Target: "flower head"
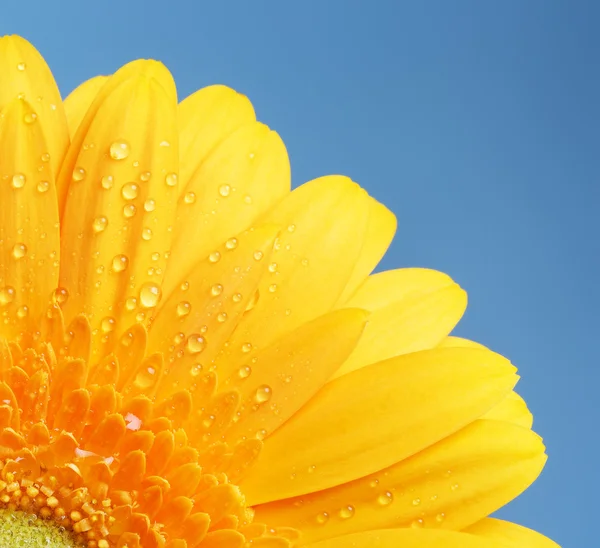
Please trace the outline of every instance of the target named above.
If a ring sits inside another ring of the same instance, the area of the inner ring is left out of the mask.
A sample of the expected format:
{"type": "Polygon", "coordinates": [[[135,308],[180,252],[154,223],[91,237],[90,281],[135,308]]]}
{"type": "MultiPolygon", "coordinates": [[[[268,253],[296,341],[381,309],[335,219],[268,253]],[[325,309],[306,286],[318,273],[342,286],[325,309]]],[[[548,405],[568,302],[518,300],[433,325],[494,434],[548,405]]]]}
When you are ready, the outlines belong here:
{"type": "Polygon", "coordinates": [[[249,99],[222,85],[204,88],[178,104],[174,82],[162,63],[135,60],[109,77],[96,77],[76,89],[63,103],[50,71],[36,49],[18,36],[0,39],[0,372],[0,536],[2,547],[46,537],[51,546],[204,548],[369,547],[476,547],[556,546],[533,531],[485,518],[525,489],[541,471],[546,457],[524,402],[512,390],[516,382],[515,368],[504,358],[472,342],[448,336],[466,308],[466,294],[446,275],[425,269],[404,269],[370,275],[394,236],[395,217],[348,178],[330,175],[290,190],[290,166],[280,136],[257,121],[249,99]]]}

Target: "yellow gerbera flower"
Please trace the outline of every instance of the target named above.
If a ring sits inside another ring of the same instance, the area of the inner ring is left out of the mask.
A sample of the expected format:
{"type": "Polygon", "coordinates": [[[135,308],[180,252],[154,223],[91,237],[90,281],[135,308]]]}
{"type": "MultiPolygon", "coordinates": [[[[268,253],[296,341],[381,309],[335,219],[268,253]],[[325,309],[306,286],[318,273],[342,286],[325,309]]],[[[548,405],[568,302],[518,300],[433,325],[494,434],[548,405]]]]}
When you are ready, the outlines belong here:
{"type": "Polygon", "coordinates": [[[0,39],[0,426],[0,545],[174,548],[399,547],[549,547],[557,545],[532,531],[486,517],[522,492],[539,475],[545,461],[543,442],[531,429],[531,414],[514,391],[516,371],[506,359],[472,342],[448,336],[466,308],[466,294],[446,275],[420,268],[370,274],[388,247],[395,230],[395,217],[351,180],[340,176],[323,177],[291,191],[287,153],[278,135],[257,121],[249,100],[223,85],[204,88],[178,105],[174,82],[164,65],[151,61],[133,61],[110,77],[98,77],[83,84],[63,103],[49,68],[34,48],[20,37],[0,39]]]}

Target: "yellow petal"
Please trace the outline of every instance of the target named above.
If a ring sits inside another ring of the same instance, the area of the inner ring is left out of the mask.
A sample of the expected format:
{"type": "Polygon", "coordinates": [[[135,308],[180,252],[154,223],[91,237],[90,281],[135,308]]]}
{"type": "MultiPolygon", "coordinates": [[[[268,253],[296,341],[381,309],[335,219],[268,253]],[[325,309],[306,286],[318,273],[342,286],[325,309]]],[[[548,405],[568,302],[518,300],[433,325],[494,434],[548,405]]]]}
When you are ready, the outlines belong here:
{"type": "Polygon", "coordinates": [[[477,342],[462,338],[453,336],[449,336],[444,339],[437,345],[439,348],[460,347],[485,348],[485,346],[477,342]]]}
{"type": "Polygon", "coordinates": [[[181,166],[181,178],[184,190],[191,177],[214,147],[237,129],[256,120],[253,107],[247,97],[226,86],[220,85],[212,85],[199,90],[183,100],[179,106],[181,166]]]}
{"type": "Polygon", "coordinates": [[[473,535],[456,532],[437,530],[400,529],[383,529],[363,532],[326,540],[312,544],[307,545],[307,548],[502,548],[504,546],[493,541],[484,540],[473,535]]]}
{"type": "MultiPolygon", "coordinates": [[[[350,278],[361,249],[368,215],[369,197],[360,187],[345,177],[332,176],[312,181],[296,189],[261,220],[283,227],[270,260],[268,271],[259,284],[256,302],[243,318],[233,334],[228,347],[217,361],[217,367],[238,368],[245,364],[247,348],[261,349],[289,331],[331,310],[350,278]]],[[[267,260],[258,255],[257,260],[267,260]]]]}
{"type": "Polygon", "coordinates": [[[224,383],[224,387],[235,387],[240,391],[243,404],[238,413],[239,419],[226,435],[227,440],[258,437],[262,439],[273,432],[296,412],[320,389],[354,348],[363,330],[368,314],[361,309],[344,309],[329,313],[306,324],[254,355],[248,355],[247,364],[232,373],[224,383]]]}
{"type": "Polygon", "coordinates": [[[165,397],[175,389],[185,388],[195,381],[204,366],[208,369],[213,359],[228,338],[245,311],[267,266],[267,261],[256,261],[253,254],[260,253],[268,257],[272,250],[274,240],[278,232],[278,227],[267,225],[247,232],[223,245],[194,266],[179,282],[177,288],[159,309],[150,331],[150,351],[164,352],[169,358],[169,386],[165,383],[160,390],[161,397],[165,397]]]}
{"type": "Polygon", "coordinates": [[[56,177],[60,166],[69,144],[69,138],[66,120],[61,96],[53,76],[45,61],[36,49],[26,40],[18,36],[6,36],[0,38],[0,74],[2,74],[2,86],[0,86],[0,108],[18,96],[28,101],[36,116],[46,145],[46,149],[39,151],[39,157],[44,156],[50,164],[53,176],[56,177]]]}
{"type": "Polygon", "coordinates": [[[309,542],[372,529],[396,527],[438,528],[460,530],[493,512],[520,494],[539,474],[545,461],[544,447],[539,437],[531,431],[512,424],[498,421],[477,420],[458,432],[413,456],[377,473],[338,487],[293,499],[277,502],[256,508],[256,519],[277,526],[284,523],[300,530],[305,541],[309,542]]]}
{"type": "Polygon", "coordinates": [[[102,102],[89,111],[76,137],[82,142],[71,172],[62,231],[62,249],[61,284],[69,290],[70,296],[65,308],[67,319],[82,312],[88,315],[93,330],[98,330],[94,350],[110,351],[111,337],[117,333],[121,324],[128,325],[148,318],[161,298],[160,288],[168,257],[177,196],[176,179],[178,159],[175,97],[166,91],[172,84],[171,76],[165,68],[153,62],[142,61],[125,67],[130,75],[123,80],[121,70],[113,78],[122,83],[105,95],[105,89],[113,87],[110,82],[101,90],[102,102]],[[93,120],[87,120],[90,112],[94,112],[93,120]]]}
{"type": "Polygon", "coordinates": [[[491,518],[486,518],[474,524],[466,529],[465,532],[497,543],[504,548],[560,548],[559,545],[546,537],[532,530],[513,523],[491,518]]]}
{"type": "Polygon", "coordinates": [[[198,258],[207,255],[219,245],[247,228],[261,215],[284,197],[290,191],[290,167],[285,147],[278,135],[263,124],[253,122],[240,128],[215,147],[192,175],[179,201],[173,246],[172,261],[165,282],[165,292],[169,293],[182,272],[187,272],[198,258]]]}
{"type": "Polygon", "coordinates": [[[454,327],[463,315],[467,303],[466,293],[445,274],[427,269],[400,269],[371,275],[348,302],[347,306],[361,307],[372,312],[365,332],[354,352],[335,375],[338,376],[390,357],[435,347],[454,327]]]}
{"type": "Polygon", "coordinates": [[[71,92],[64,102],[64,107],[70,136],[73,138],[81,122],[96,96],[105,83],[109,80],[109,76],[96,76],[84,82],[71,92]]]}
{"type": "Polygon", "coordinates": [[[497,405],[485,414],[482,418],[493,420],[498,420],[512,423],[530,429],[533,424],[533,417],[522,397],[513,391],[497,405]]]}
{"type": "Polygon", "coordinates": [[[387,250],[394,236],[397,226],[397,221],[395,215],[383,205],[372,198],[369,203],[369,217],[363,244],[360,254],[351,277],[339,300],[340,305],[344,303],[353,295],[356,290],[365,280],[377,265],[387,250]]]}
{"type": "Polygon", "coordinates": [[[5,106],[0,115],[0,201],[0,225],[2,232],[0,243],[0,302],[8,312],[9,324],[3,323],[2,330],[5,334],[14,333],[39,319],[40,314],[46,310],[53,292],[58,286],[59,237],[58,213],[54,180],[50,164],[40,159],[47,149],[41,126],[35,117],[35,112],[25,100],[14,99],[5,106]]]}
{"type": "Polygon", "coordinates": [[[317,491],[353,480],[378,471],[414,454],[459,429],[480,416],[505,396],[515,384],[514,367],[504,358],[491,352],[473,349],[441,349],[401,356],[360,369],[330,382],[299,412],[288,423],[267,439],[261,457],[242,484],[245,495],[252,505],[317,491]]]}

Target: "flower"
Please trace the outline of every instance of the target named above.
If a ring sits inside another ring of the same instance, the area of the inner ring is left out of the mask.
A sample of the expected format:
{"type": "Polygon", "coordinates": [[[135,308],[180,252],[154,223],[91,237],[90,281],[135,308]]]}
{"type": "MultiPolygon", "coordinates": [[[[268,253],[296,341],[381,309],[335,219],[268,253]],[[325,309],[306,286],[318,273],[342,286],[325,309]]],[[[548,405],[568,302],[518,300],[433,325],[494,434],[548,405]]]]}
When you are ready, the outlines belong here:
{"type": "Polygon", "coordinates": [[[472,342],[448,336],[466,308],[466,294],[446,275],[425,269],[403,269],[371,275],[395,233],[395,217],[347,177],[320,178],[290,192],[290,166],[280,136],[258,121],[247,98],[224,86],[206,87],[177,105],[176,87],[166,67],[152,60],[129,63],[110,77],[92,78],[63,101],[50,71],[37,51],[21,37],[0,40],[0,254],[0,531],[3,547],[47,537],[55,546],[207,548],[366,547],[475,547],[557,546],[537,533],[486,517],[533,483],[545,461],[543,444],[531,430],[531,414],[513,390],[517,377],[508,360],[472,342]]]}

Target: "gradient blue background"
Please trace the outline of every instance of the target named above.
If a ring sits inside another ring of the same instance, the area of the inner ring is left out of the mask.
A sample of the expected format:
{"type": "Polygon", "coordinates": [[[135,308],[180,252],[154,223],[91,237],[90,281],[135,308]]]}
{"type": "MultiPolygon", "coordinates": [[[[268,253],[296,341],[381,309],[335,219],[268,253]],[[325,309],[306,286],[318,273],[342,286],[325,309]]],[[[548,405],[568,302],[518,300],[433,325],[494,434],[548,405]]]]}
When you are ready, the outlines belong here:
{"type": "Polygon", "coordinates": [[[470,294],[470,308],[457,333],[473,338],[507,355],[521,370],[520,390],[536,416],[536,429],[546,438],[550,460],[540,480],[519,499],[500,512],[500,516],[543,531],[566,547],[596,546],[595,524],[600,490],[597,385],[600,378],[595,340],[600,336],[599,130],[600,124],[599,32],[600,3],[592,1],[515,0],[365,1],[338,0],[268,1],[105,1],[97,3],[76,1],[3,3],[0,33],[20,33],[32,41],[48,59],[64,95],[88,76],[111,72],[131,58],[154,57],[166,62],[176,78],[182,97],[209,83],[226,83],[251,97],[260,119],[280,132],[289,149],[295,185],[319,175],[340,172],[351,176],[398,214],[399,232],[383,267],[426,266],[449,272],[470,294]]]}

